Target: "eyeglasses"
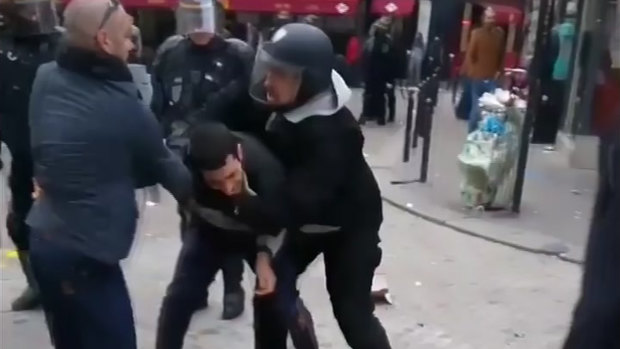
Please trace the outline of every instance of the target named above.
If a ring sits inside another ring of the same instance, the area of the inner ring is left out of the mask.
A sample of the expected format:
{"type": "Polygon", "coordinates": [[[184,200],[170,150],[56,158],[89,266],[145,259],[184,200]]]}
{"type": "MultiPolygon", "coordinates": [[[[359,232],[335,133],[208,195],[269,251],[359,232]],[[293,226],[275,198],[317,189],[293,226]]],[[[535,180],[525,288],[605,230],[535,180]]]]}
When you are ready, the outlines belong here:
{"type": "Polygon", "coordinates": [[[121,5],[119,0],[109,0],[108,5],[108,7],[105,12],[101,22],[97,30],[101,30],[104,26],[109,20],[114,12],[116,12],[121,5]]]}

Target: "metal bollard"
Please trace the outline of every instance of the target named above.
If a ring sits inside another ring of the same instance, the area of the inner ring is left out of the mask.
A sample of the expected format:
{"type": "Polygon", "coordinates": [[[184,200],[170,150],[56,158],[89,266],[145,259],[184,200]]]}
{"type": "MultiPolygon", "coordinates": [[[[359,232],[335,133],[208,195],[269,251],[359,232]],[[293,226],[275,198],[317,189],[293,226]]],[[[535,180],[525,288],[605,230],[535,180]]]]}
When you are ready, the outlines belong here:
{"type": "Polygon", "coordinates": [[[413,120],[413,111],[415,106],[414,93],[416,93],[416,88],[411,88],[407,90],[408,99],[407,106],[406,124],[405,127],[404,143],[403,158],[403,162],[409,162],[410,158],[410,152],[412,139],[411,138],[416,136],[412,134],[413,120]]]}
{"type": "MultiPolygon", "coordinates": [[[[421,123],[423,122],[423,117],[424,109],[422,103],[417,103],[416,110],[415,122],[413,132],[413,138],[411,147],[415,149],[418,144],[418,138],[420,134],[421,123]]],[[[417,101],[425,100],[427,93],[428,79],[425,79],[419,86],[417,97],[417,101]]]]}
{"type": "Polygon", "coordinates": [[[421,162],[419,183],[426,183],[428,176],[428,169],[430,157],[430,152],[433,117],[433,104],[434,102],[432,98],[428,98],[423,102],[425,111],[424,116],[425,116],[424,129],[424,140],[422,152],[422,157],[421,162]]]}

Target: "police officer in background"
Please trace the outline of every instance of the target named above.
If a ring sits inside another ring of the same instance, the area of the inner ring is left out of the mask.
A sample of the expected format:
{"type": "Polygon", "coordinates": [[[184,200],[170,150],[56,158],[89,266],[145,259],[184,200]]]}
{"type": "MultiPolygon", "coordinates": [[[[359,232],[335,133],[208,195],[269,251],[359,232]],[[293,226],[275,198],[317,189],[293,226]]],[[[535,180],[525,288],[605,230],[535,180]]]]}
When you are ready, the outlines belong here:
{"type": "Polygon", "coordinates": [[[29,227],[24,222],[32,204],[33,180],[33,167],[31,155],[29,126],[28,121],[28,108],[31,89],[38,67],[42,64],[53,60],[61,33],[57,31],[57,19],[54,0],[33,0],[29,1],[9,0],[0,0],[0,12],[7,28],[0,35],[0,125],[2,141],[7,145],[12,156],[12,162],[9,183],[12,199],[6,223],[8,232],[17,249],[20,262],[28,283],[27,289],[12,303],[12,311],[21,311],[33,309],[40,305],[37,283],[32,274],[29,256],[29,227]]]}
{"type": "Polygon", "coordinates": [[[389,349],[390,345],[384,329],[374,314],[374,305],[370,295],[374,272],[381,260],[379,231],[383,218],[380,191],[372,172],[363,155],[364,138],[355,118],[346,106],[352,93],[340,75],[334,71],[334,53],[331,41],[326,34],[317,27],[293,22],[278,29],[270,40],[264,43],[257,54],[250,89],[251,96],[274,111],[274,115],[267,125],[267,142],[285,166],[287,175],[284,187],[285,206],[288,211],[287,226],[299,228],[289,234],[288,247],[300,271],[304,269],[320,254],[324,256],[326,283],[334,314],[350,347],[354,349],[389,349]]]}
{"type": "MultiPolygon", "coordinates": [[[[247,117],[252,104],[247,91],[254,57],[254,52],[249,46],[238,40],[231,42],[221,37],[224,15],[218,2],[211,0],[181,0],[176,11],[177,35],[166,40],[158,50],[152,69],[153,99],[151,106],[163,126],[168,146],[181,152],[187,146],[189,133],[194,126],[205,121],[219,121],[234,131],[252,131],[263,127],[256,118],[247,117]]],[[[228,256],[222,266],[225,286],[223,319],[232,319],[237,317],[244,311],[244,293],[241,283],[244,263],[239,255],[228,256]]],[[[205,303],[199,305],[199,309],[206,307],[207,294],[205,289],[205,303]]]]}

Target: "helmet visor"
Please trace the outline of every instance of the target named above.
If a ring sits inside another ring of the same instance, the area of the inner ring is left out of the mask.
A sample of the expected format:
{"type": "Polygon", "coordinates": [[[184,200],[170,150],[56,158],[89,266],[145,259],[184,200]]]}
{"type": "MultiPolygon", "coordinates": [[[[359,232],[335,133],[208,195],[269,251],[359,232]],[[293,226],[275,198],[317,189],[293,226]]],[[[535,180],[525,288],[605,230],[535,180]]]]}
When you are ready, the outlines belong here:
{"type": "Polygon", "coordinates": [[[55,6],[53,0],[20,0],[18,1],[14,1],[9,10],[11,16],[15,22],[16,31],[23,34],[46,34],[55,32],[56,28],[59,24],[55,6]]]}
{"type": "Polygon", "coordinates": [[[176,12],[177,33],[183,35],[195,33],[205,33],[214,34],[219,32],[222,27],[222,16],[215,1],[209,0],[186,0],[180,2],[176,12]]]}
{"type": "Polygon", "coordinates": [[[269,52],[270,44],[272,43],[266,42],[257,52],[251,78],[250,89],[250,95],[257,101],[264,104],[284,105],[292,102],[296,96],[303,77],[304,68],[274,58],[269,52]]]}

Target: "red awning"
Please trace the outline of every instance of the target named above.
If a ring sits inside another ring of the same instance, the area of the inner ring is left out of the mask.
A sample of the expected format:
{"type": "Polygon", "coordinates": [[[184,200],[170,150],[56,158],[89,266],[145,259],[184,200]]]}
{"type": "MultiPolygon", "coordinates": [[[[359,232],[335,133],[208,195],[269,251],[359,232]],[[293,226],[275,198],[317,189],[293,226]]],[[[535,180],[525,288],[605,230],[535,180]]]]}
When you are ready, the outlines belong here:
{"type": "MultiPolygon", "coordinates": [[[[179,0],[120,0],[124,7],[129,8],[166,8],[173,9],[177,7],[179,0]]],[[[60,0],[63,4],[67,4],[72,0],[60,0]]]]}
{"type": "Polygon", "coordinates": [[[518,1],[511,1],[489,0],[482,1],[475,1],[483,6],[487,7],[491,7],[495,10],[496,14],[496,21],[499,23],[506,24],[513,23],[520,24],[523,19],[523,13],[519,5],[518,1]]]}
{"type": "Polygon", "coordinates": [[[171,8],[177,8],[179,0],[121,0],[121,2],[125,7],[130,8],[148,8],[152,7],[171,8]]]}
{"type": "Polygon", "coordinates": [[[372,7],[372,13],[380,15],[385,15],[408,16],[413,12],[416,2],[415,0],[373,0],[372,7]]]}
{"type": "Polygon", "coordinates": [[[228,0],[228,10],[240,12],[250,12],[271,13],[286,12],[292,14],[338,15],[355,15],[357,11],[358,0],[228,0]]]}
{"type": "Polygon", "coordinates": [[[496,20],[498,23],[507,24],[513,23],[520,24],[523,19],[523,15],[522,11],[516,8],[508,6],[500,5],[490,5],[494,10],[496,14],[496,20]]]}

